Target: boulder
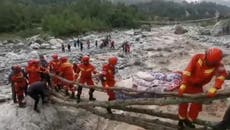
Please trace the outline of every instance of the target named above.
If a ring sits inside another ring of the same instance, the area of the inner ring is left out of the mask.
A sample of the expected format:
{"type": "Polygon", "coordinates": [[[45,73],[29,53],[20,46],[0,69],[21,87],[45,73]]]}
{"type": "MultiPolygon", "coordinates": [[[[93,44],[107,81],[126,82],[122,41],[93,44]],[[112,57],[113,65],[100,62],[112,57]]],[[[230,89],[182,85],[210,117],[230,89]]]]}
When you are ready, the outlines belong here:
{"type": "Polygon", "coordinates": [[[51,45],[47,43],[44,43],[40,45],[40,48],[43,49],[51,49],[51,45]]]}
{"type": "Polygon", "coordinates": [[[52,46],[61,47],[61,45],[65,42],[63,40],[59,39],[50,39],[49,42],[51,45],[52,46]]]}
{"type": "Polygon", "coordinates": [[[211,35],[211,31],[208,29],[200,29],[199,32],[200,35],[211,35]]]}
{"type": "Polygon", "coordinates": [[[178,26],[175,26],[175,32],[173,33],[178,34],[183,34],[187,32],[189,32],[180,25],[176,25],[178,26]]]}
{"type": "Polygon", "coordinates": [[[229,35],[230,35],[230,19],[226,20],[224,20],[217,22],[214,26],[211,31],[211,35],[214,36],[229,35]]]}
{"type": "Polygon", "coordinates": [[[33,49],[39,49],[41,45],[38,43],[33,43],[29,46],[33,49]]]}

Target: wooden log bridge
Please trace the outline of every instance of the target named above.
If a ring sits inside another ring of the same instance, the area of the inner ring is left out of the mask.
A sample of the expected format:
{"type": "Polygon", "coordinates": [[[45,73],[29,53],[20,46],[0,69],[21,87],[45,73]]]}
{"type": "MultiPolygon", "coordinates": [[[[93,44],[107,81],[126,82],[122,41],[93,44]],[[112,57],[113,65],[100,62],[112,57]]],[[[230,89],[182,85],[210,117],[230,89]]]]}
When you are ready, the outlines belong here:
{"type": "MultiPolygon", "coordinates": [[[[60,105],[69,106],[71,107],[84,109],[93,113],[94,114],[113,120],[120,121],[139,126],[149,130],[156,128],[159,130],[176,130],[177,128],[176,122],[178,118],[176,114],[167,113],[160,111],[156,111],[151,109],[147,109],[139,106],[148,105],[160,105],[158,106],[167,105],[175,105],[183,103],[204,103],[211,102],[215,100],[224,99],[230,97],[230,90],[227,90],[218,92],[216,96],[212,98],[208,98],[206,94],[202,94],[190,95],[187,94],[181,97],[178,96],[177,93],[161,93],[149,92],[139,91],[123,87],[117,86],[109,89],[120,92],[124,92],[147,93],[160,96],[157,98],[138,98],[125,100],[107,101],[84,102],[78,103],[74,100],[67,99],[63,93],[52,92],[51,100],[55,102],[60,105]],[[108,108],[108,107],[113,109],[125,111],[125,114],[107,114],[103,108],[108,108]],[[135,115],[149,115],[152,118],[145,118],[145,116],[141,116],[141,118],[135,115]],[[173,120],[169,122],[160,119],[168,119],[173,120]]],[[[194,122],[201,127],[195,129],[190,129],[192,130],[206,130],[216,124],[216,122],[212,122],[198,119],[194,122]]],[[[59,76],[50,73],[50,76],[55,77],[63,81],[71,84],[80,85],[84,87],[84,88],[88,88],[93,87],[91,86],[83,85],[76,82],[69,81],[59,76]]],[[[104,88],[101,86],[93,86],[95,90],[99,91],[104,92],[104,88]]],[[[183,130],[190,130],[189,127],[183,130]]]]}

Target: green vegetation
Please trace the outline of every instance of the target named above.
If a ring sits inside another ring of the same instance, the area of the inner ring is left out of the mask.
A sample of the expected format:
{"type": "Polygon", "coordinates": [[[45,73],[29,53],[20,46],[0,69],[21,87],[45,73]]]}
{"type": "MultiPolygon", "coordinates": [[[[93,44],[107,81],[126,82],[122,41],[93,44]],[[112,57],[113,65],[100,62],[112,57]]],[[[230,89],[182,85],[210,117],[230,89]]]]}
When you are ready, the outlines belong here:
{"type": "Polygon", "coordinates": [[[140,18],[136,8],[128,7],[124,5],[114,5],[109,2],[104,1],[100,0],[60,0],[3,0],[0,6],[0,33],[5,32],[16,32],[21,31],[24,37],[25,36],[30,33],[38,33],[42,31],[50,33],[56,36],[65,35],[78,34],[94,30],[98,31],[111,29],[112,28],[130,28],[137,27],[136,21],[140,18]],[[42,30],[36,29],[42,26],[42,30]]]}
{"type": "Polygon", "coordinates": [[[196,19],[214,17],[217,10],[222,16],[230,12],[230,9],[227,7],[205,2],[199,4],[195,3],[190,4],[188,3],[177,3],[160,0],[153,0],[153,2],[127,6],[122,4],[113,4],[106,0],[1,0],[0,9],[0,33],[19,34],[24,37],[41,33],[47,33],[51,34],[55,36],[67,36],[71,35],[84,33],[90,31],[100,31],[109,30],[115,28],[134,28],[139,26],[136,21],[143,20],[173,20],[196,19]]]}
{"type": "Polygon", "coordinates": [[[153,1],[146,3],[135,5],[138,10],[142,12],[150,19],[157,20],[159,20],[159,16],[161,21],[163,17],[163,19],[174,21],[175,20],[186,20],[199,19],[216,17],[217,13],[218,14],[222,16],[230,15],[230,8],[226,6],[218,5],[214,3],[209,2],[193,3],[186,3],[188,2],[178,3],[170,1],[158,0],[153,0],[153,1]]]}

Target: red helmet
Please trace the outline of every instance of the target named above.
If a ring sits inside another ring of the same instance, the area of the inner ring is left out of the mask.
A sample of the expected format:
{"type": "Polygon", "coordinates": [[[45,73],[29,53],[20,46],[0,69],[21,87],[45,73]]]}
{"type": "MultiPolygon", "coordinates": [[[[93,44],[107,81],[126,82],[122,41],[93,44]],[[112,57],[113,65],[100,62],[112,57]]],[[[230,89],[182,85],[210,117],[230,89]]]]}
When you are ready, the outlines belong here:
{"type": "Polygon", "coordinates": [[[82,63],[88,64],[90,59],[89,56],[83,56],[81,60],[82,63]]]}
{"type": "Polygon", "coordinates": [[[68,61],[68,57],[66,56],[64,56],[60,58],[60,61],[63,63],[68,61]]]}
{"type": "Polygon", "coordinates": [[[223,57],[223,53],[221,49],[213,47],[214,48],[209,48],[206,52],[206,59],[208,64],[213,65],[219,64],[223,57]]]}
{"type": "Polygon", "coordinates": [[[108,61],[110,65],[116,66],[114,65],[116,65],[118,61],[117,57],[110,57],[108,61]]]}
{"type": "Polygon", "coordinates": [[[52,57],[55,61],[56,60],[58,59],[58,55],[57,54],[53,54],[52,57]]]}
{"type": "Polygon", "coordinates": [[[28,67],[29,66],[33,65],[33,60],[30,60],[26,63],[28,63],[28,67]]]}
{"type": "Polygon", "coordinates": [[[37,60],[33,60],[31,61],[33,65],[39,65],[39,62],[41,61],[37,60]]]}
{"type": "Polygon", "coordinates": [[[21,72],[22,68],[21,70],[21,66],[17,65],[16,65],[12,68],[14,68],[14,72],[17,73],[21,72]]]}

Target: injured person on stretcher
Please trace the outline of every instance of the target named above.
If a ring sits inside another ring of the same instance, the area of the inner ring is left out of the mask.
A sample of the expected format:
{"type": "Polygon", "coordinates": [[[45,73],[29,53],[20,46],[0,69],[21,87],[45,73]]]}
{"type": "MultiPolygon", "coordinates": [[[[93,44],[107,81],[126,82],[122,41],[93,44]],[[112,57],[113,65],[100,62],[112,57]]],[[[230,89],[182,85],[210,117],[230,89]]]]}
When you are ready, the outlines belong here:
{"type": "Polygon", "coordinates": [[[135,98],[153,98],[157,96],[153,94],[156,93],[158,93],[171,92],[178,89],[181,83],[182,79],[182,73],[180,72],[169,72],[167,73],[157,72],[151,71],[153,72],[139,72],[132,76],[132,78],[126,81],[128,82],[124,83],[119,83],[122,84],[124,87],[124,84],[128,85],[125,87],[128,87],[134,90],[133,92],[123,91],[116,91],[116,99],[121,100],[123,100],[135,98]],[[150,93],[145,93],[147,92],[152,92],[150,93]]]}

